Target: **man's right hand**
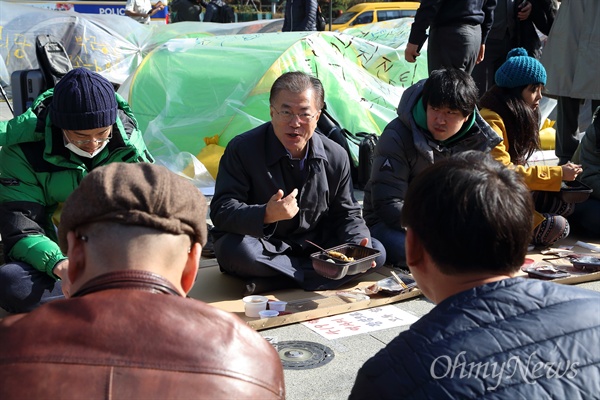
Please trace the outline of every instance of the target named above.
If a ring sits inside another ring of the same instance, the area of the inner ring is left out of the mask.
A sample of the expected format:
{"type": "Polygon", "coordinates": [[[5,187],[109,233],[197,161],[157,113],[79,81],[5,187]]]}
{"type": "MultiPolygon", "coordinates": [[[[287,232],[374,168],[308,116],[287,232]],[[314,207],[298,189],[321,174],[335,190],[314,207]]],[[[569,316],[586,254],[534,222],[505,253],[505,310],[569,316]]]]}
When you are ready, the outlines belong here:
{"type": "Polygon", "coordinates": [[[284,192],[280,189],[277,193],[273,195],[267,204],[264,220],[265,225],[282,220],[288,220],[293,218],[297,214],[299,210],[296,198],[299,190],[294,189],[290,194],[283,198],[284,192]]]}
{"type": "Polygon", "coordinates": [[[478,64],[484,60],[485,54],[485,44],[481,44],[477,59],[476,60],[476,64],[478,64]]]}
{"type": "Polygon", "coordinates": [[[532,6],[531,2],[527,1],[524,1],[519,5],[518,10],[517,18],[521,21],[528,19],[530,15],[532,10],[532,6]]]}
{"type": "Polygon", "coordinates": [[[405,51],[405,60],[408,62],[412,63],[416,62],[416,56],[417,58],[420,54],[418,51],[418,45],[410,43],[407,43],[407,45],[405,51]]]}
{"type": "Polygon", "coordinates": [[[61,281],[61,285],[63,293],[67,299],[70,295],[70,281],[68,275],[68,269],[69,263],[68,259],[65,259],[56,264],[52,271],[55,275],[59,277],[61,281]]]}

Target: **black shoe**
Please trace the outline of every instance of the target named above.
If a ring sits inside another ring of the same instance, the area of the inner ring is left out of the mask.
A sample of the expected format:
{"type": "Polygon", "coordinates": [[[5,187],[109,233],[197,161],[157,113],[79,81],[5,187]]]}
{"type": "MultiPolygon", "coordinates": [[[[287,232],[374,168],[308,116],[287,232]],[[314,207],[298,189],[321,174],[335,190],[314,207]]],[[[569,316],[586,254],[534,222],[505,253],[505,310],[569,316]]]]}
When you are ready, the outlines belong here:
{"type": "Polygon", "coordinates": [[[286,277],[275,277],[271,278],[251,278],[246,281],[245,288],[242,296],[246,296],[265,293],[283,289],[292,288],[298,287],[298,284],[293,279],[286,277]]]}
{"type": "Polygon", "coordinates": [[[201,256],[201,257],[206,258],[215,258],[214,245],[213,241],[213,237],[211,233],[211,229],[214,228],[209,224],[207,224],[207,243],[202,247],[201,256]]]}

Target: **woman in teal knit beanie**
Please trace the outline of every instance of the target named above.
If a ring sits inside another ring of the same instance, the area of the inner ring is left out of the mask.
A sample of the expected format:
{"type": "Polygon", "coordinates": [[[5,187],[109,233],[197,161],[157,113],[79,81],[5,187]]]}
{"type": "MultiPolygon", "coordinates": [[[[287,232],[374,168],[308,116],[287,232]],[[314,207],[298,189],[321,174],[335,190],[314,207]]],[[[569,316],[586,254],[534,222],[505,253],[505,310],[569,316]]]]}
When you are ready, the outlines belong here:
{"type": "Polygon", "coordinates": [[[499,161],[512,168],[522,175],[527,185],[533,192],[536,210],[532,244],[547,247],[569,235],[569,225],[566,217],[573,212],[574,204],[561,201],[554,193],[559,192],[563,181],[573,181],[582,170],[581,166],[570,163],[560,166],[528,166],[527,161],[535,151],[540,149],[539,130],[540,121],[539,104],[542,97],[541,93],[546,81],[546,72],[542,64],[534,58],[527,55],[526,49],[516,48],[508,53],[507,59],[495,74],[495,85],[484,94],[479,103],[482,117],[503,139],[503,146],[497,146],[491,153],[499,161]]]}

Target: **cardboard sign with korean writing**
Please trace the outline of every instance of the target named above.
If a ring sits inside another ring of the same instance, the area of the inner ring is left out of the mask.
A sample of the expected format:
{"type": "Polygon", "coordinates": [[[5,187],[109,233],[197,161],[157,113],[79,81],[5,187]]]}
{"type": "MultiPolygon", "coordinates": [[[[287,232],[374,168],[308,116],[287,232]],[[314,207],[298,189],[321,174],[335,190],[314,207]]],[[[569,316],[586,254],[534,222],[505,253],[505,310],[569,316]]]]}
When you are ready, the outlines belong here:
{"type": "Polygon", "coordinates": [[[302,323],[304,325],[328,339],[333,339],[395,327],[412,324],[419,319],[415,316],[392,305],[385,306],[377,307],[334,316],[307,321],[302,323]]]}

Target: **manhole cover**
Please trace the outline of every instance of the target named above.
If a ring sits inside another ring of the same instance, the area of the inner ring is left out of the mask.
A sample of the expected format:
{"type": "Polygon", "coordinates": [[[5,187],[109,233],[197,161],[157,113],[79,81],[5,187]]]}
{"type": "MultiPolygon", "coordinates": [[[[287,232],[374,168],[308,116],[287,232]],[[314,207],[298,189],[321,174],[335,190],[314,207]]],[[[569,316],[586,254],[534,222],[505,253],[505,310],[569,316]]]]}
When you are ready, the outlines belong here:
{"type": "Polygon", "coordinates": [[[276,347],[284,369],[309,369],[319,367],[329,362],[334,358],[334,354],[332,350],[326,346],[322,345],[318,343],[301,341],[285,341],[277,343],[276,347]]]}

